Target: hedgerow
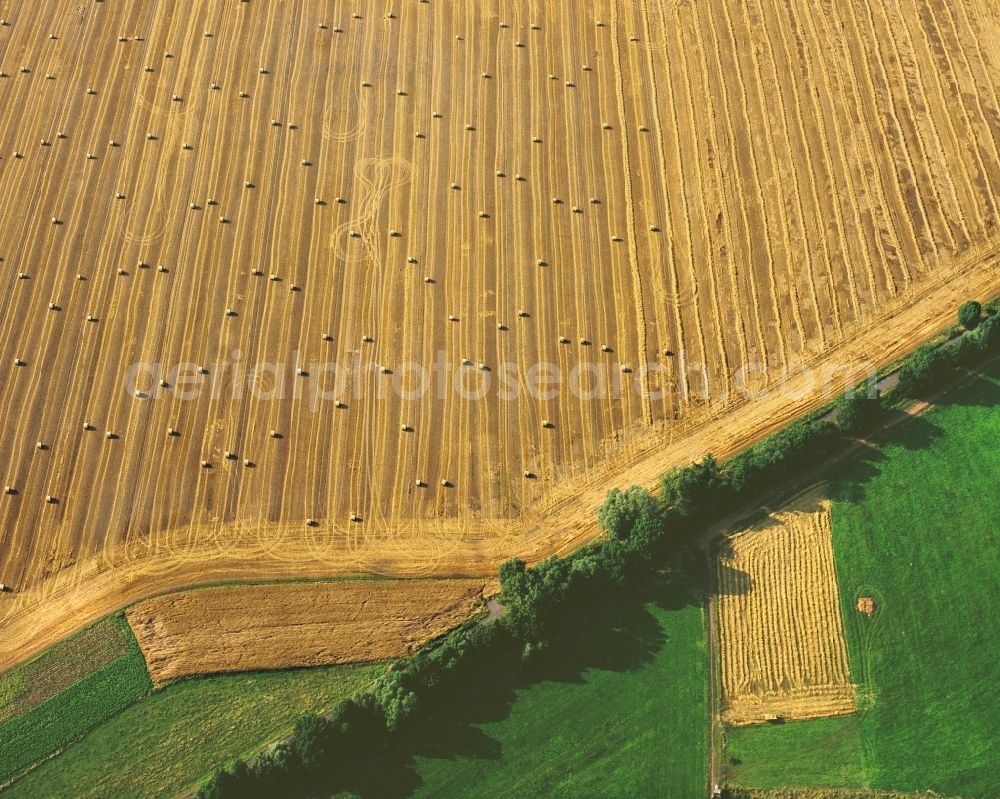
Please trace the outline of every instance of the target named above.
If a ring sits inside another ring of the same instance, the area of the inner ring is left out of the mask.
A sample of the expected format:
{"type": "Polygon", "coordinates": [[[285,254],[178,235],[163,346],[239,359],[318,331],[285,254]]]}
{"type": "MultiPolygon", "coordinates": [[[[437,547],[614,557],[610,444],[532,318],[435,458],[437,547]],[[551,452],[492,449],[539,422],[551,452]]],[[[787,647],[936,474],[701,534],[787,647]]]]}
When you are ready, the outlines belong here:
{"type": "MultiPolygon", "coordinates": [[[[240,762],[218,769],[196,795],[201,799],[304,795],[320,784],[327,792],[351,785],[353,775],[369,767],[402,732],[413,732],[434,708],[448,701],[453,689],[483,671],[517,670],[541,655],[557,641],[566,612],[584,592],[612,591],[653,558],[679,570],[707,522],[737,510],[755,497],[822,461],[828,453],[876,421],[887,400],[862,396],[860,405],[852,393],[837,403],[838,423],[812,416],[800,419],[720,464],[710,455],[695,463],[670,470],[661,477],[659,497],[640,487],[611,490],[596,517],[604,536],[565,557],[551,557],[531,567],[517,558],[503,563],[499,573],[504,614],[490,623],[471,621],[431,643],[381,676],[369,690],[340,704],[329,717],[309,716],[300,719],[291,738],[268,749],[248,763],[240,762]]],[[[941,345],[920,347],[900,364],[894,395],[914,398],[936,385],[956,367],[967,365],[1000,348],[1000,314],[994,302],[973,329],[941,345]]]]}

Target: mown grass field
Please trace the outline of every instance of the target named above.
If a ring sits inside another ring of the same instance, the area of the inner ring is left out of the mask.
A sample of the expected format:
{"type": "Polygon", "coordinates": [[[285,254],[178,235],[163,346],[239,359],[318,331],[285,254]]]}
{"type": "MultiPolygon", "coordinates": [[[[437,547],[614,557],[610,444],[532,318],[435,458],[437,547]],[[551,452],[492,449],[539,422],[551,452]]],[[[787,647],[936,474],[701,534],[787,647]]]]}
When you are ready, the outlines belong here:
{"type": "Polygon", "coordinates": [[[726,732],[728,767],[727,782],[746,787],[772,788],[782,786],[848,788],[862,787],[865,782],[858,716],[805,720],[776,725],[731,728],[726,732]]]}
{"type": "Polygon", "coordinates": [[[143,657],[124,619],[117,616],[105,620],[47,651],[34,660],[4,674],[0,681],[0,784],[37,762],[78,739],[94,727],[150,692],[151,684],[143,657]]]}
{"type": "Polygon", "coordinates": [[[458,703],[435,716],[430,728],[405,744],[406,755],[388,760],[361,794],[444,798],[455,797],[557,796],[561,797],[668,796],[678,799],[700,799],[706,795],[708,710],[705,618],[700,598],[690,599],[687,591],[655,581],[581,611],[572,636],[512,685],[504,675],[484,673],[475,699],[458,703]]]}
{"type": "Polygon", "coordinates": [[[996,796],[1000,787],[1000,706],[992,699],[1000,674],[1000,632],[996,586],[1000,559],[1000,494],[997,476],[1000,472],[1000,367],[993,365],[985,374],[938,401],[936,407],[832,474],[834,542],[852,676],[860,688],[862,708],[856,720],[838,719],[729,730],[727,756],[742,761],[730,768],[729,781],[752,787],[841,785],[912,791],[923,789],[974,799],[996,796]],[[877,611],[870,620],[853,608],[858,595],[875,597],[877,611]]]}
{"type": "Polygon", "coordinates": [[[128,799],[178,796],[192,790],[218,764],[251,752],[285,732],[302,713],[327,709],[343,698],[361,689],[386,668],[381,664],[200,678],[179,682],[155,693],[97,727],[82,740],[13,784],[3,795],[12,799],[71,799],[128,799]]]}

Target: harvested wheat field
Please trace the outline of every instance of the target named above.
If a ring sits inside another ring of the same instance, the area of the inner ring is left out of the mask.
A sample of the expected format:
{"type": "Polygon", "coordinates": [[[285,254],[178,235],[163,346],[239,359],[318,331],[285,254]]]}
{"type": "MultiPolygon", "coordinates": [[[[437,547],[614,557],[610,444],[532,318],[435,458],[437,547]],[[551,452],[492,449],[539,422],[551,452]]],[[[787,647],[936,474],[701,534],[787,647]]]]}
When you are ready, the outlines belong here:
{"type": "Polygon", "coordinates": [[[990,0],[702,3],[593,0],[568,8],[562,0],[471,2],[140,0],[0,0],[0,451],[0,580],[15,590],[0,597],[0,669],[140,596],[212,580],[348,574],[485,575],[511,554],[538,558],[595,536],[594,511],[609,485],[651,481],[664,469],[712,450],[721,456],[780,425],[942,327],[959,301],[1000,290],[997,205],[1000,200],[1000,29],[990,0]]]}
{"type": "Polygon", "coordinates": [[[401,657],[420,645],[458,625],[484,606],[483,592],[498,590],[492,580],[353,580],[315,583],[253,584],[207,588],[168,594],[141,602],[126,612],[127,621],[135,634],[155,685],[189,675],[383,660],[401,657]]]}
{"type": "Polygon", "coordinates": [[[851,684],[834,562],[830,502],[815,495],[806,495],[755,527],[736,534],[726,541],[718,563],[718,609],[723,710],[722,719],[732,725],[761,723],[769,720],[808,718],[848,714],[855,712],[855,687],[851,684]]]}

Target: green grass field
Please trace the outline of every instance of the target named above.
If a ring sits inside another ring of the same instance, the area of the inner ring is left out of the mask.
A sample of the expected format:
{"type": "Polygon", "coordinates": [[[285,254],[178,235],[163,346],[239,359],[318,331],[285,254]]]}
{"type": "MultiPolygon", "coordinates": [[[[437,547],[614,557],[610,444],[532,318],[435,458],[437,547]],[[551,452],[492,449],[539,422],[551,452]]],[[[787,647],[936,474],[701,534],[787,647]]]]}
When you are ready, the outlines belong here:
{"type": "Polygon", "coordinates": [[[573,626],[574,636],[513,685],[504,684],[504,675],[481,674],[488,690],[474,701],[458,702],[407,744],[405,762],[396,768],[386,767],[382,782],[373,784],[364,795],[431,797],[480,797],[539,796],[580,797],[669,796],[673,799],[702,799],[706,795],[708,710],[705,618],[701,602],[657,579],[580,613],[584,623],[573,626]]]}
{"type": "Polygon", "coordinates": [[[340,699],[357,692],[385,670],[384,664],[200,678],[179,682],[153,694],[103,723],[58,757],[46,762],[14,783],[3,795],[12,799],[127,799],[177,796],[193,788],[219,764],[252,752],[290,729],[297,717],[307,712],[329,709],[340,699]]]}
{"type": "Polygon", "coordinates": [[[744,787],[769,788],[788,786],[805,787],[861,788],[865,783],[858,716],[789,722],[784,724],[731,729],[726,732],[726,756],[729,760],[727,782],[744,787]]]}
{"type": "Polygon", "coordinates": [[[52,648],[28,663],[4,674],[0,679],[1,701],[0,711],[5,711],[0,724],[0,783],[78,739],[99,724],[145,696],[152,687],[142,655],[127,625],[119,615],[102,621],[78,635],[52,648]],[[92,647],[103,648],[89,668],[75,668],[72,661],[78,654],[83,661],[92,647]]]}
{"type": "Polygon", "coordinates": [[[1000,796],[1000,704],[994,699],[1000,676],[1000,604],[997,593],[1000,556],[1000,368],[993,366],[986,374],[940,400],[932,411],[896,430],[890,438],[832,473],[834,543],[852,674],[861,691],[862,709],[856,719],[821,720],[728,731],[727,757],[742,761],[730,769],[729,781],[750,787],[842,785],[911,791],[926,789],[971,799],[1000,796]],[[852,607],[859,595],[874,596],[878,610],[870,620],[852,607]]]}
{"type": "MultiPolygon", "coordinates": [[[[1000,705],[992,699],[1000,671],[997,588],[1000,503],[1000,367],[938,402],[938,407],[829,473],[835,548],[853,679],[859,684],[861,711],[855,716],[728,730],[725,781],[749,787],[812,787],[926,790],[972,799],[1000,796],[1000,705]],[[879,608],[871,620],[853,609],[857,595],[873,595],[879,608]]],[[[696,591],[656,578],[580,611],[573,636],[512,685],[504,674],[481,674],[485,691],[473,702],[456,701],[375,773],[364,795],[485,797],[556,795],[562,797],[659,796],[699,799],[705,795],[708,717],[704,606],[696,591]]],[[[218,764],[249,753],[286,732],[301,714],[329,707],[363,687],[385,668],[380,665],[222,676],[183,681],[151,695],[144,664],[129,633],[127,652],[85,675],[60,676],[69,687],[17,714],[0,715],[0,773],[9,775],[70,743],[59,757],[43,763],[4,791],[11,799],[171,797],[188,792],[218,764]]],[[[0,711],[28,701],[25,671],[0,676],[0,711]]]]}

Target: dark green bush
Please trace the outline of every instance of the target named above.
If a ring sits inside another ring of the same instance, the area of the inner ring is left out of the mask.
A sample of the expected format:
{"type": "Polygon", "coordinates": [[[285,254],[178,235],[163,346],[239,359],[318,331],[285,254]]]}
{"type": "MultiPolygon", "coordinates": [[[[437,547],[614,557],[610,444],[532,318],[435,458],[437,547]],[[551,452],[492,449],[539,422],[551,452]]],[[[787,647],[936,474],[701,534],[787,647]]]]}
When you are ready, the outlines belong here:
{"type": "Polygon", "coordinates": [[[981,341],[977,331],[976,333],[967,333],[946,344],[941,348],[943,356],[950,364],[957,366],[972,364],[982,356],[981,341]]]}
{"type": "Polygon", "coordinates": [[[877,422],[881,412],[881,404],[878,398],[870,397],[858,392],[849,392],[840,398],[836,404],[836,423],[838,428],[847,434],[856,434],[869,429],[877,422]]]}
{"type": "Polygon", "coordinates": [[[971,300],[962,304],[958,311],[958,321],[966,330],[974,330],[979,323],[982,317],[983,306],[977,301],[971,300]]]}
{"type": "Polygon", "coordinates": [[[621,539],[627,537],[636,522],[641,516],[654,513],[658,507],[655,499],[649,491],[638,486],[632,486],[623,491],[616,488],[610,490],[605,501],[598,510],[597,519],[599,527],[610,537],[621,539]]]}
{"type": "Polygon", "coordinates": [[[263,796],[262,788],[251,773],[249,766],[241,761],[237,761],[229,766],[218,768],[207,782],[197,793],[196,799],[248,799],[255,797],[263,796]]]}
{"type": "Polygon", "coordinates": [[[826,454],[839,439],[839,432],[833,423],[825,420],[805,419],[793,423],[738,454],[727,462],[725,472],[729,490],[742,501],[748,495],[773,488],[792,474],[816,462],[826,454]]]}
{"type": "Polygon", "coordinates": [[[682,518],[695,518],[701,516],[712,506],[717,506],[720,501],[726,500],[719,495],[725,493],[728,487],[715,458],[710,454],[697,463],[669,471],[661,477],[661,501],[665,507],[671,509],[682,518]]]}
{"type": "Polygon", "coordinates": [[[290,743],[291,750],[295,759],[305,771],[316,773],[322,770],[332,762],[336,753],[336,727],[330,720],[322,716],[313,714],[302,717],[297,722],[290,743]]]}
{"type": "Polygon", "coordinates": [[[949,360],[947,352],[944,348],[925,345],[916,350],[904,361],[899,370],[899,379],[894,390],[905,397],[917,398],[945,377],[949,367],[949,360]]]}
{"type": "Polygon", "coordinates": [[[976,335],[979,341],[981,350],[986,351],[992,351],[1000,349],[1000,313],[995,313],[984,318],[979,324],[976,331],[976,335]]]}
{"type": "Polygon", "coordinates": [[[377,680],[372,690],[376,705],[383,715],[387,729],[393,732],[398,730],[413,718],[417,711],[420,703],[417,691],[418,687],[410,674],[402,671],[392,671],[384,675],[377,680]]]}

